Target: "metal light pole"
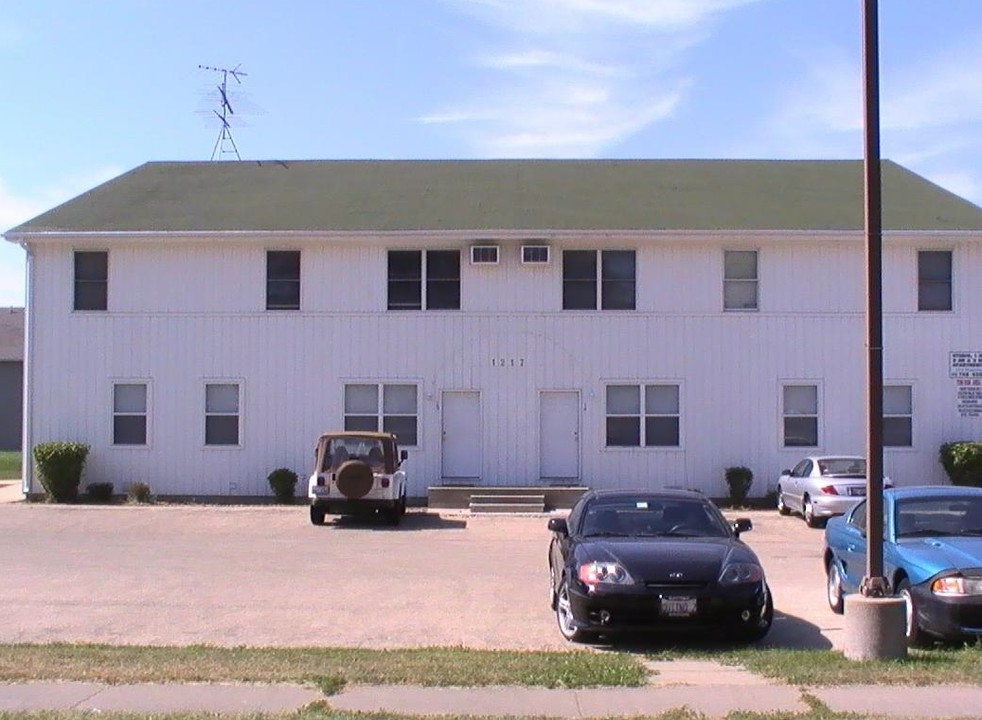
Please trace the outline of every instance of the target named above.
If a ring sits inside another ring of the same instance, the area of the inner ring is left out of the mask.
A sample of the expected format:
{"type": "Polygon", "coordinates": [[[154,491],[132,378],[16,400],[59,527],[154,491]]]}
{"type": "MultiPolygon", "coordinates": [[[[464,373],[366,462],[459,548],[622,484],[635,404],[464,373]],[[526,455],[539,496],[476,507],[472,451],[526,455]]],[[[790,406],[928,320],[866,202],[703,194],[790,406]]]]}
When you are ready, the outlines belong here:
{"type": "Polygon", "coordinates": [[[863,42],[865,253],[866,264],[867,436],[866,574],[861,583],[859,596],[846,596],[845,611],[845,656],[851,659],[898,659],[906,657],[905,625],[905,608],[903,599],[888,597],[889,583],[884,576],[883,555],[883,400],[881,172],[879,134],[878,37],[877,0],[863,0],[863,42]]]}

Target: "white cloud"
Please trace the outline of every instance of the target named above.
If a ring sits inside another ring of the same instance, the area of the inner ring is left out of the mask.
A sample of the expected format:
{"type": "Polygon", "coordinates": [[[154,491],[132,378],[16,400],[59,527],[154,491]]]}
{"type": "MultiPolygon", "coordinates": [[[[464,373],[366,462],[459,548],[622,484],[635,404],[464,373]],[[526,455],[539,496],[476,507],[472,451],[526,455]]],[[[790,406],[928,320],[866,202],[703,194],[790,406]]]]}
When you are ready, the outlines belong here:
{"type": "Polygon", "coordinates": [[[486,71],[466,97],[417,118],[421,123],[445,125],[460,133],[478,156],[592,157],[654,123],[671,117],[682,101],[692,81],[678,68],[682,55],[706,36],[706,25],[720,12],[761,0],[446,0],[449,4],[503,31],[504,38],[497,49],[476,53],[471,63],[486,71]]]}

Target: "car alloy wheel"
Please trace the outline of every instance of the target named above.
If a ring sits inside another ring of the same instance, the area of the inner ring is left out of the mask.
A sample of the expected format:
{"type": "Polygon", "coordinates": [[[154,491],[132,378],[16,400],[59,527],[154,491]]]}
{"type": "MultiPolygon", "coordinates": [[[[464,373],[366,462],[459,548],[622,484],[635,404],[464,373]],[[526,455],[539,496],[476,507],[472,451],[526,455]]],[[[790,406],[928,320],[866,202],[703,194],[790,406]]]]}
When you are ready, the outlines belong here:
{"type": "Polygon", "coordinates": [[[843,614],[844,610],[844,604],[841,575],[837,565],[834,559],[831,559],[827,572],[827,597],[828,603],[832,611],[836,614],[843,614]]]}
{"type": "Polygon", "coordinates": [[[910,582],[905,578],[898,583],[897,590],[897,595],[903,598],[905,602],[906,638],[908,647],[917,647],[922,645],[924,641],[924,635],[919,626],[916,615],[916,605],[910,587],[910,582]]]}
{"type": "Polygon", "coordinates": [[[788,515],[790,512],[790,510],[786,504],[784,498],[783,493],[780,487],[778,487],[777,494],[777,510],[780,515],[788,515]]]}
{"type": "Polygon", "coordinates": [[[570,603],[567,580],[563,580],[560,586],[556,597],[555,608],[557,622],[561,633],[566,640],[573,642],[583,642],[592,637],[592,633],[580,629],[576,627],[570,603]]]}

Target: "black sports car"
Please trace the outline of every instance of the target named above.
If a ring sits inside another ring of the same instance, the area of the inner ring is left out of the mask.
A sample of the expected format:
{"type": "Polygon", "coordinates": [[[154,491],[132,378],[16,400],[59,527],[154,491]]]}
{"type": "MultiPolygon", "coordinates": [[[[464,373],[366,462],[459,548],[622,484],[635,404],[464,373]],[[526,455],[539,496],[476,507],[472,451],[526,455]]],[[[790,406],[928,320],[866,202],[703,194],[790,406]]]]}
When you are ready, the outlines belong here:
{"type": "Polygon", "coordinates": [[[682,490],[655,491],[592,491],[582,495],[566,519],[552,518],[547,525],[553,533],[549,550],[551,601],[562,635],[572,641],[589,641],[602,634],[670,630],[722,630],[731,640],[757,642],[767,634],[773,621],[773,604],[762,566],[754,552],[740,539],[740,534],[753,528],[749,518],[729,523],[712,501],[697,492],[682,490]]]}

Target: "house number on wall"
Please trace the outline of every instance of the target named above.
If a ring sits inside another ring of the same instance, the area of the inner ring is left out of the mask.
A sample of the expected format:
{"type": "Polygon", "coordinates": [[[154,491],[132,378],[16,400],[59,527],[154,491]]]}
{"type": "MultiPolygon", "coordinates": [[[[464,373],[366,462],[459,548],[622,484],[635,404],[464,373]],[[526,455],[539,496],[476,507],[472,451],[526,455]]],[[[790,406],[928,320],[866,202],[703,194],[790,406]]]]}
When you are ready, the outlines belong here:
{"type": "Polygon", "coordinates": [[[524,357],[491,357],[491,366],[500,368],[511,367],[524,367],[526,360],[524,357]]]}

